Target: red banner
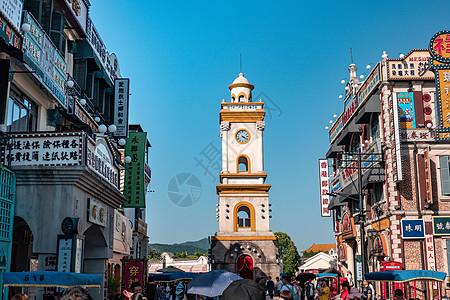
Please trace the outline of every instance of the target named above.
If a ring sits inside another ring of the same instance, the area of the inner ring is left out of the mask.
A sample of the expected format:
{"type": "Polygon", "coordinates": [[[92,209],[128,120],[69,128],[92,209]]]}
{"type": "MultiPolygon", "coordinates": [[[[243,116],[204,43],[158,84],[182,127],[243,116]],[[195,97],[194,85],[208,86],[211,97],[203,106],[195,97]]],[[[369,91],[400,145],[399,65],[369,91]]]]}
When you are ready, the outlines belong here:
{"type": "Polygon", "coordinates": [[[130,292],[131,292],[131,288],[132,283],[137,282],[139,282],[142,286],[143,288],[145,285],[145,281],[144,283],[146,271],[146,265],[145,261],[141,260],[132,260],[130,261],[123,261],[123,281],[124,289],[130,292]]]}

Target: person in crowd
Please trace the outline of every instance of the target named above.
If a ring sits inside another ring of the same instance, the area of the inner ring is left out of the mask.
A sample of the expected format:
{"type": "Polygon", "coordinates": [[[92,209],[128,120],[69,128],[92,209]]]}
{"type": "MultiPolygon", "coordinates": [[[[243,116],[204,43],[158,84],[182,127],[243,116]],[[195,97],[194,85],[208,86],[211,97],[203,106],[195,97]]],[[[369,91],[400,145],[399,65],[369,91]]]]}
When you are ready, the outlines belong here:
{"type": "Polygon", "coordinates": [[[404,296],[403,291],[401,289],[397,289],[394,291],[394,295],[395,299],[399,300],[403,300],[405,299],[404,296]]]}
{"type": "Polygon", "coordinates": [[[130,288],[133,294],[134,293],[141,293],[141,295],[143,291],[142,289],[142,285],[138,282],[133,282],[130,287],[130,288]]]}
{"type": "Polygon", "coordinates": [[[294,279],[292,280],[294,289],[296,294],[297,299],[300,299],[301,295],[301,289],[298,282],[296,282],[298,281],[294,279]]]}
{"type": "Polygon", "coordinates": [[[359,288],[351,288],[347,297],[347,299],[354,300],[361,300],[363,296],[363,292],[362,294],[358,289],[359,288]]]}
{"type": "Polygon", "coordinates": [[[307,300],[314,300],[315,292],[314,288],[314,284],[312,283],[311,279],[310,279],[306,281],[305,288],[305,295],[307,300]]]}
{"type": "Polygon", "coordinates": [[[153,276],[149,276],[148,279],[147,290],[147,294],[146,296],[147,300],[158,300],[163,299],[163,294],[164,296],[162,289],[154,282],[154,278],[153,276]]]}
{"type": "Polygon", "coordinates": [[[29,300],[28,296],[25,294],[18,294],[14,295],[11,299],[12,300],[29,300]]]}
{"type": "Polygon", "coordinates": [[[342,287],[342,291],[340,295],[340,299],[342,300],[346,300],[349,298],[347,297],[349,294],[350,286],[348,281],[344,281],[341,286],[342,287]]]}
{"type": "Polygon", "coordinates": [[[328,281],[326,280],[321,280],[321,285],[319,291],[319,300],[328,300],[329,298],[330,292],[330,288],[328,286],[328,281]]]}
{"type": "Polygon", "coordinates": [[[176,298],[174,298],[178,300],[185,299],[187,290],[187,281],[180,281],[176,288],[176,298]]]}
{"type": "Polygon", "coordinates": [[[61,300],[88,300],[89,298],[89,296],[86,290],[79,286],[75,286],[65,290],[61,298],[61,300]]]}
{"type": "Polygon", "coordinates": [[[279,295],[281,288],[283,284],[280,278],[278,277],[276,277],[276,289],[277,295],[279,295]]]}
{"type": "Polygon", "coordinates": [[[274,293],[275,285],[271,277],[270,275],[266,284],[267,291],[270,298],[271,299],[273,299],[274,293]]]}
{"type": "Polygon", "coordinates": [[[292,292],[291,292],[287,290],[284,290],[280,292],[280,299],[288,300],[292,300],[294,299],[293,296],[292,292]]]}
{"type": "Polygon", "coordinates": [[[266,292],[266,288],[264,278],[262,277],[257,277],[255,281],[257,284],[258,285],[266,292]]]}
{"type": "Polygon", "coordinates": [[[283,284],[281,288],[280,293],[286,290],[290,291],[291,292],[293,296],[293,300],[297,300],[297,295],[295,294],[295,290],[293,286],[290,283],[290,278],[287,276],[282,276],[282,282],[283,284]]]}
{"type": "Polygon", "coordinates": [[[347,275],[346,277],[350,287],[353,287],[354,283],[353,285],[353,279],[352,274],[350,270],[348,270],[347,275]]]}
{"type": "Polygon", "coordinates": [[[365,300],[374,300],[374,297],[373,292],[367,280],[364,280],[363,283],[363,297],[361,297],[365,300]]]}

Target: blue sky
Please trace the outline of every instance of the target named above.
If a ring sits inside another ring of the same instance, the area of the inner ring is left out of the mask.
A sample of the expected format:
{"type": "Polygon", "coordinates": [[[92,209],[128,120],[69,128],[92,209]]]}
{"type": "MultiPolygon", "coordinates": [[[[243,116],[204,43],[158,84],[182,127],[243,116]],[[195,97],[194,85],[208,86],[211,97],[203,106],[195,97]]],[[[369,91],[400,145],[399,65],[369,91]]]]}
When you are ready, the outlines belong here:
{"type": "Polygon", "coordinates": [[[322,158],[328,150],[328,135],[325,128],[334,113],[342,112],[343,104],[337,95],[345,93],[340,79],[348,80],[351,47],[355,64],[359,67],[358,74],[367,74],[364,66],[378,62],[384,50],[392,59],[415,48],[427,48],[430,38],[439,30],[448,29],[448,1],[190,1],[141,1],[91,0],[91,17],[110,52],[116,53],[123,77],[130,77],[130,123],[141,123],[152,145],[150,152],[152,179],[147,205],[148,234],[151,242],[171,243],[199,239],[215,233],[219,229],[215,219],[215,205],[217,201],[215,190],[219,173],[212,167],[207,169],[212,177],[196,164],[195,158],[202,158],[201,152],[208,146],[220,149],[219,124],[218,120],[221,100],[230,98],[228,87],[239,73],[239,55],[243,54],[243,71],[247,79],[255,85],[254,96],[262,94],[268,108],[273,109],[271,115],[266,115],[266,128],[264,133],[265,169],[268,174],[267,183],[272,184],[270,200],[273,205],[272,230],[287,232],[300,250],[304,250],[314,243],[334,243],[331,218],[320,218],[318,183],[318,158],[322,158]],[[191,174],[199,179],[202,191],[200,199],[189,207],[176,206],[168,197],[168,185],[172,178],[181,173],[191,174]]]}

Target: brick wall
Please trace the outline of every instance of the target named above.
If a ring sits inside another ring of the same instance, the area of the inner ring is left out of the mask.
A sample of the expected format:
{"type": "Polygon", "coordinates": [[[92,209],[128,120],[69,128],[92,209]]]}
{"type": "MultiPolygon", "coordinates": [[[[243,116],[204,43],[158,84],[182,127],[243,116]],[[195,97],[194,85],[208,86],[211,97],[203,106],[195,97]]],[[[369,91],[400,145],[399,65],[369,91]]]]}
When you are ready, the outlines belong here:
{"type": "Polygon", "coordinates": [[[404,256],[405,265],[405,269],[407,270],[418,269],[423,269],[422,262],[421,262],[423,254],[421,253],[420,242],[422,242],[423,241],[415,240],[403,240],[404,247],[404,251],[407,255],[404,256]]]}

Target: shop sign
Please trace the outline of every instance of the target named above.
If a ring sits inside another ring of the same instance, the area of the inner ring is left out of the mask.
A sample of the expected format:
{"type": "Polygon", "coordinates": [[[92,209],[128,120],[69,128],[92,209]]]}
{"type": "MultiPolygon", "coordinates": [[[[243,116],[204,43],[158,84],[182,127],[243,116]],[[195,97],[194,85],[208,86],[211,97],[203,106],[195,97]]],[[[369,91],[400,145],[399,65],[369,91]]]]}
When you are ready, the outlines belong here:
{"type": "Polygon", "coordinates": [[[83,137],[81,132],[66,133],[41,133],[19,134],[11,134],[14,140],[7,148],[3,148],[3,155],[5,164],[11,163],[11,166],[63,166],[80,165],[82,158],[82,139],[83,137]]]}
{"type": "Polygon", "coordinates": [[[69,238],[62,238],[58,240],[58,260],[57,271],[60,272],[70,272],[71,270],[72,261],[72,257],[73,239],[68,237],[69,238]]]}
{"type": "Polygon", "coordinates": [[[355,255],[356,271],[356,281],[360,282],[361,281],[363,280],[363,275],[362,266],[361,255],[355,255]]]}
{"type": "Polygon", "coordinates": [[[339,261],[341,262],[345,262],[347,259],[346,251],[346,247],[342,244],[341,244],[338,249],[339,249],[338,253],[339,261]]]}
{"type": "Polygon", "coordinates": [[[328,160],[326,159],[319,159],[319,173],[320,195],[320,199],[321,217],[330,217],[331,213],[329,209],[328,208],[330,196],[328,194],[330,191],[329,177],[329,173],[328,160]]]}
{"type": "Polygon", "coordinates": [[[22,49],[22,39],[14,28],[11,27],[5,18],[0,15],[0,30],[1,30],[9,37],[9,41],[7,41],[8,44],[18,49],[22,49]]]}
{"type": "Polygon", "coordinates": [[[401,270],[402,268],[402,267],[401,263],[393,261],[383,261],[382,263],[381,261],[380,271],[384,271],[401,270]]]}
{"type": "Polygon", "coordinates": [[[128,137],[128,114],[129,110],[128,106],[129,102],[129,82],[130,82],[129,78],[114,79],[114,104],[115,102],[114,111],[114,123],[117,127],[117,131],[113,133],[115,137],[128,137]]]}
{"type": "Polygon", "coordinates": [[[117,59],[115,55],[109,53],[99,34],[94,25],[91,19],[88,16],[87,27],[87,39],[92,48],[99,59],[103,67],[111,81],[113,83],[116,78],[120,78],[120,72],[117,59]]]}
{"type": "Polygon", "coordinates": [[[346,103],[345,104],[344,109],[343,120],[343,124],[346,124],[347,122],[353,115],[355,113],[358,106],[358,100],[356,96],[355,97],[351,97],[350,95],[350,97],[346,103]]]}
{"type": "Polygon", "coordinates": [[[131,161],[127,166],[125,171],[124,188],[124,194],[129,200],[123,203],[123,207],[144,208],[145,206],[144,176],[145,153],[147,142],[147,132],[130,132],[125,147],[125,156],[131,156],[131,161]]]}
{"type": "Polygon", "coordinates": [[[427,270],[436,271],[436,266],[435,255],[434,244],[433,235],[429,234],[428,233],[425,237],[425,242],[426,252],[425,250],[427,265],[427,270]]]}
{"type": "Polygon", "coordinates": [[[391,125],[391,130],[394,134],[391,137],[391,154],[394,162],[393,166],[394,178],[395,181],[403,181],[402,168],[401,143],[400,140],[400,126],[398,108],[398,104],[397,93],[393,93],[393,95],[389,99],[390,104],[391,120],[392,120],[391,125]]]}
{"type": "Polygon", "coordinates": [[[131,285],[135,282],[139,282],[144,287],[146,282],[147,260],[122,260],[123,279],[122,284],[122,288],[127,291],[131,292],[131,285]]]}
{"type": "Polygon", "coordinates": [[[376,223],[372,223],[372,228],[377,231],[380,231],[389,228],[390,224],[390,222],[388,218],[386,218],[381,220],[374,222],[376,223]]]}
{"type": "Polygon", "coordinates": [[[397,93],[398,109],[400,128],[404,129],[405,128],[416,128],[415,114],[414,103],[414,99],[413,92],[405,92],[403,93],[397,93]]]}
{"type": "Polygon", "coordinates": [[[332,191],[335,192],[339,189],[341,188],[340,176],[335,176],[337,177],[332,177],[331,181],[330,179],[332,191]]]}
{"type": "Polygon", "coordinates": [[[372,245],[372,250],[374,255],[379,256],[384,254],[384,248],[382,238],[380,235],[376,235],[373,240],[372,245]]]}
{"type": "Polygon", "coordinates": [[[343,128],[342,117],[342,113],[335,122],[331,128],[329,132],[329,136],[330,142],[331,144],[333,142],[337,135],[341,130],[343,128]]]}
{"type": "Polygon", "coordinates": [[[401,219],[402,229],[402,238],[407,239],[417,239],[424,238],[425,236],[425,232],[424,223],[423,219],[403,219],[402,221],[401,219]]]}
{"type": "Polygon", "coordinates": [[[94,132],[98,132],[98,128],[97,123],[93,120],[92,116],[85,111],[78,103],[76,100],[74,105],[75,109],[74,110],[74,114],[82,121],[90,127],[93,131],[94,132]]]}
{"type": "Polygon", "coordinates": [[[414,49],[406,55],[404,59],[388,59],[387,64],[388,68],[388,72],[387,72],[389,80],[433,80],[434,76],[433,72],[429,70],[429,62],[430,55],[428,50],[422,49],[414,49]]]}
{"type": "Polygon", "coordinates": [[[357,96],[358,94],[358,105],[364,102],[373,92],[378,86],[381,81],[381,72],[380,63],[377,63],[377,64],[364,82],[358,91],[357,96]]]}
{"type": "Polygon", "coordinates": [[[86,34],[87,28],[87,24],[88,8],[84,1],[82,0],[65,0],[65,3],[68,8],[74,17],[77,21],[84,33],[86,34]]]}
{"type": "Polygon", "coordinates": [[[1,12],[5,17],[13,26],[15,30],[19,30],[21,27],[21,20],[23,8],[23,1],[21,0],[0,0],[0,10],[1,12]]]}
{"type": "Polygon", "coordinates": [[[430,148],[431,147],[427,146],[424,151],[424,160],[425,170],[426,184],[426,188],[427,200],[425,200],[429,203],[433,203],[432,188],[431,169],[430,164],[430,148]]]}
{"type": "Polygon", "coordinates": [[[49,254],[51,255],[46,255],[42,256],[42,258],[44,262],[44,271],[56,271],[57,265],[57,258],[55,255],[49,254]]]}
{"type": "Polygon", "coordinates": [[[436,235],[450,235],[450,217],[445,217],[435,216],[437,217],[433,217],[433,234],[436,235]]]}
{"type": "Polygon", "coordinates": [[[63,56],[59,52],[46,34],[31,14],[25,11],[24,14],[24,22],[30,24],[31,30],[24,34],[23,50],[26,57],[26,61],[34,71],[36,71],[35,75],[39,77],[48,89],[60,103],[64,107],[66,107],[65,82],[67,69],[67,65],[63,56]]]}
{"type": "Polygon", "coordinates": [[[429,49],[428,49],[433,59],[435,59],[440,62],[446,63],[450,63],[450,31],[448,31],[444,30],[437,33],[431,38],[429,45],[429,49]]]}
{"type": "Polygon", "coordinates": [[[430,142],[435,140],[435,135],[434,131],[427,129],[423,129],[419,128],[417,129],[401,129],[400,132],[400,138],[401,142],[430,142]]]}
{"type": "Polygon", "coordinates": [[[88,221],[95,224],[105,227],[107,226],[107,206],[99,201],[94,199],[88,199],[88,204],[89,208],[88,213],[88,221]]]}
{"type": "Polygon", "coordinates": [[[342,235],[344,239],[351,238],[355,237],[356,235],[354,223],[354,218],[349,216],[348,212],[346,212],[343,214],[342,221],[342,235]]]}
{"type": "Polygon", "coordinates": [[[142,220],[138,218],[137,220],[138,226],[138,231],[143,234],[146,235],[147,233],[147,223],[146,223],[142,220]]]}
{"type": "Polygon", "coordinates": [[[111,184],[117,188],[119,188],[119,171],[115,164],[114,155],[110,148],[106,139],[101,137],[97,137],[96,144],[94,145],[91,140],[89,140],[87,150],[87,166],[93,170],[99,175],[106,180],[111,184]]]}

